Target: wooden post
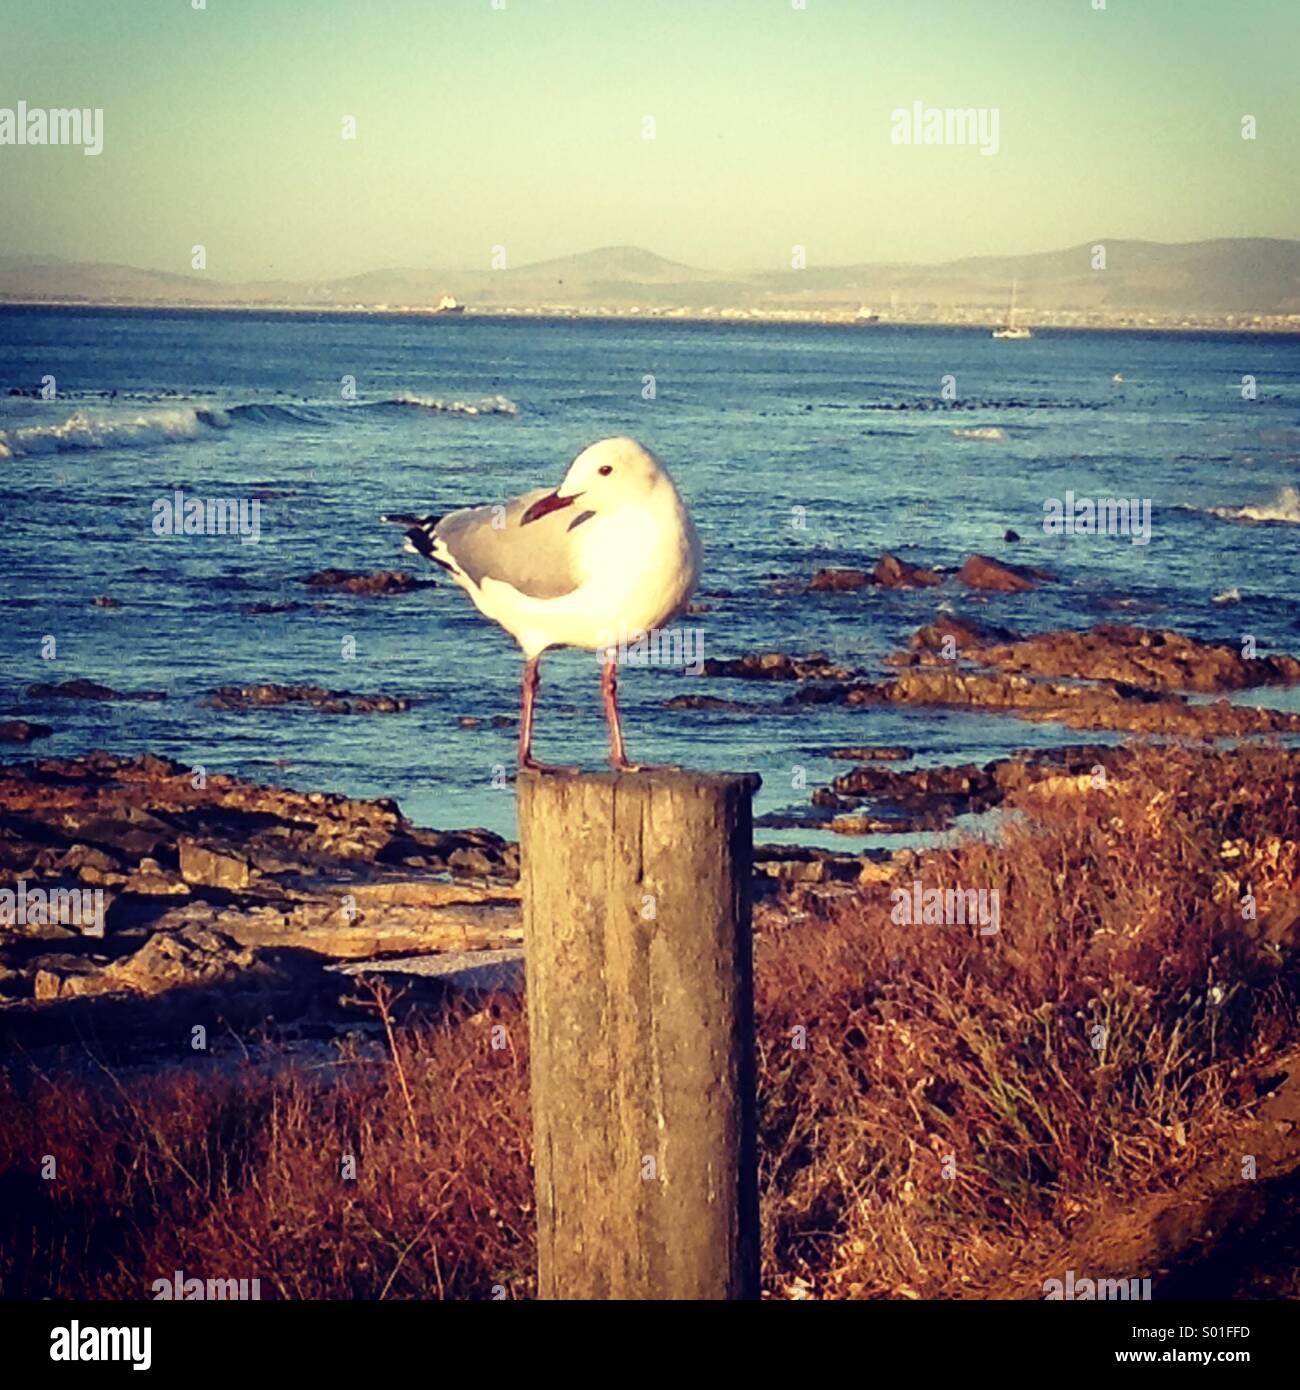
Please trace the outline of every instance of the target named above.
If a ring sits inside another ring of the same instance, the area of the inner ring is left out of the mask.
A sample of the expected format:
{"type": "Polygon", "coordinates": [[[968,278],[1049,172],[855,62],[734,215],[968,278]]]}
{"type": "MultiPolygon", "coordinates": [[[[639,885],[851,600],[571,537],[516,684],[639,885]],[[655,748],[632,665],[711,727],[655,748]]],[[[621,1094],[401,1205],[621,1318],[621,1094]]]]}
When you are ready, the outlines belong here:
{"type": "Polygon", "coordinates": [[[519,822],[541,1297],[577,1299],[741,1299],[758,1297],[759,1255],[750,883],[752,842],[750,801],[758,776],[655,772],[570,775],[524,772],[519,775],[519,822]]]}

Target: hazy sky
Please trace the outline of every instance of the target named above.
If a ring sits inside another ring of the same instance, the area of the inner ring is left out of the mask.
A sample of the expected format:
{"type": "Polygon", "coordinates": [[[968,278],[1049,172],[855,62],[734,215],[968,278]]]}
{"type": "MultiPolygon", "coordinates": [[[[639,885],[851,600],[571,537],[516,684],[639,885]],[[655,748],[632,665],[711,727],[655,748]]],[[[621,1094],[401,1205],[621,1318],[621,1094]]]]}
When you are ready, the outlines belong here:
{"type": "Polygon", "coordinates": [[[501,243],[512,265],[609,244],[635,244],[692,264],[723,269],[788,268],[792,244],[807,245],[809,265],[887,259],[924,260],[1053,249],[1105,236],[1177,240],[1236,235],[1300,236],[1300,4],[1295,0],[1105,0],[934,0],[774,0],[503,0],[272,0],[123,0],[0,0],[0,106],[103,107],[104,151],[0,146],[0,250],[189,272],[191,245],[204,243],[212,277],[338,277],[384,266],[484,266],[501,243]],[[1000,150],[891,144],[891,112],[919,100],[932,107],[997,107],[1000,150]],[[1245,114],[1257,117],[1258,139],[1240,138],[1245,114]],[[343,140],[343,117],[356,117],[357,139],[343,140]],[[657,138],[643,139],[644,116],[654,117],[657,138]]]}

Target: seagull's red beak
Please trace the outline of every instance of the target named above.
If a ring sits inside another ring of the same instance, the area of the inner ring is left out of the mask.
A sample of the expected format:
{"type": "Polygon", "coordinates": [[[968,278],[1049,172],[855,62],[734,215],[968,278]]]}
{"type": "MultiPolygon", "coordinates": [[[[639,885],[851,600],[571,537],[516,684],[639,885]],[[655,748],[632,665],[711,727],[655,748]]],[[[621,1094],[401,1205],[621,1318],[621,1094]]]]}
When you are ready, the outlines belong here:
{"type": "Polygon", "coordinates": [[[572,505],[576,499],[576,495],[564,497],[559,496],[557,491],[537,499],[525,512],[520,521],[521,526],[529,524],[552,512],[572,505]]]}

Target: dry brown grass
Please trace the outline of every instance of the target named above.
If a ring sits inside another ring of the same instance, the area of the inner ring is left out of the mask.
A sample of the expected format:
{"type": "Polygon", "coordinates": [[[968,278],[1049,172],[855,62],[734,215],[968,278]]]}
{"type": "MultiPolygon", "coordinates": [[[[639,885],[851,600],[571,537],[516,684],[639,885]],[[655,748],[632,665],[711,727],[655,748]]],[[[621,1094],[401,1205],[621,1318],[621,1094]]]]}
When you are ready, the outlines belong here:
{"type": "Polygon", "coordinates": [[[1264,942],[1258,924],[1244,921],[1240,898],[1253,891],[1261,922],[1285,895],[1295,893],[1300,817],[1296,757],[1262,749],[1223,758],[1189,750],[1146,751],[1125,783],[1022,805],[1032,819],[1007,828],[997,844],[977,842],[924,856],[914,876],[930,887],[997,888],[1002,930],[984,938],[961,926],[894,924],[888,887],[881,885],[821,926],[782,930],[766,944],[759,979],[766,1268],[779,1287],[800,1276],[823,1293],[950,1297],[979,1282],[993,1260],[1044,1223],[1066,1221],[1101,1189],[1125,1198],[1178,1180],[1223,1119],[1232,1088],[1252,1062],[1295,1040],[1298,977],[1293,959],[1264,942]],[[791,1029],[808,1028],[807,1051],[791,1048],[791,1029]]]}
{"type": "MultiPolygon", "coordinates": [[[[1299,984],[1289,937],[1270,943],[1270,911],[1298,889],[1300,818],[1296,756],[1259,748],[1227,756],[1178,749],[1143,752],[1121,785],[1021,803],[1031,821],[1007,828],[998,844],[974,842],[924,856],[902,881],[1000,891],[1001,932],[986,938],[960,926],[894,924],[887,885],[865,889],[845,907],[768,932],[758,945],[764,1284],[779,1295],[796,1281],[829,1296],[953,1296],[977,1288],[990,1266],[1034,1231],[1064,1223],[1102,1192],[1122,1197],[1173,1185],[1227,1122],[1253,1065],[1296,1039],[1299,984]],[[1252,891],[1262,925],[1243,920],[1240,898],[1252,891]]],[[[186,1065],[135,1078],[0,1075],[0,1275],[9,1296],[141,1297],[175,1269],[210,1277],[261,1277],[264,1298],[530,1297],[534,1287],[525,1018],[519,1002],[500,997],[476,1015],[464,1004],[417,1026],[386,1026],[387,1056],[346,1049],[329,1068],[236,1061],[217,1074],[186,1065]],[[44,1153],[58,1157],[57,1183],[33,1176],[44,1153]],[[357,1156],[355,1180],[340,1175],[345,1154],[357,1156]]]]}
{"type": "Polygon", "coordinates": [[[381,1058],[371,1049],[343,1044],[336,1061],[324,1066],[300,1061],[273,1068],[242,1058],[220,1072],[183,1065],[137,1080],[37,1078],[24,1098],[0,1080],[0,1173],[20,1202],[0,1201],[0,1264],[7,1296],[149,1298],[151,1282],[181,1269],[189,1276],[261,1279],[262,1298],[524,1297],[531,1291],[534,1265],[525,1021],[518,1005],[507,1001],[503,1010],[454,1008],[438,1021],[391,1032],[393,1051],[381,1058]],[[59,1182],[13,1183],[14,1171],[31,1172],[45,1153],[57,1157],[59,1182]],[[503,1047],[494,1047],[492,1028],[504,1023],[503,1047]],[[355,1159],[355,1178],[344,1174],[347,1159],[355,1159]]]}

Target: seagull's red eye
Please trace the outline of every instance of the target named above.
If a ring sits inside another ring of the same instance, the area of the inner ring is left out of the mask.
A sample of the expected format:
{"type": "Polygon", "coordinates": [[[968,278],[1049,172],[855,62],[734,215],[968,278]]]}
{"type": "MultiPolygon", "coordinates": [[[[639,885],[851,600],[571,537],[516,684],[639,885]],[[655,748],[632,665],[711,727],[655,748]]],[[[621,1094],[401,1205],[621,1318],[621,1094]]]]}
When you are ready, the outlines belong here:
{"type": "Polygon", "coordinates": [[[612,473],[612,466],[608,465],[605,465],[600,467],[598,471],[601,476],[607,476],[612,473]]]}

